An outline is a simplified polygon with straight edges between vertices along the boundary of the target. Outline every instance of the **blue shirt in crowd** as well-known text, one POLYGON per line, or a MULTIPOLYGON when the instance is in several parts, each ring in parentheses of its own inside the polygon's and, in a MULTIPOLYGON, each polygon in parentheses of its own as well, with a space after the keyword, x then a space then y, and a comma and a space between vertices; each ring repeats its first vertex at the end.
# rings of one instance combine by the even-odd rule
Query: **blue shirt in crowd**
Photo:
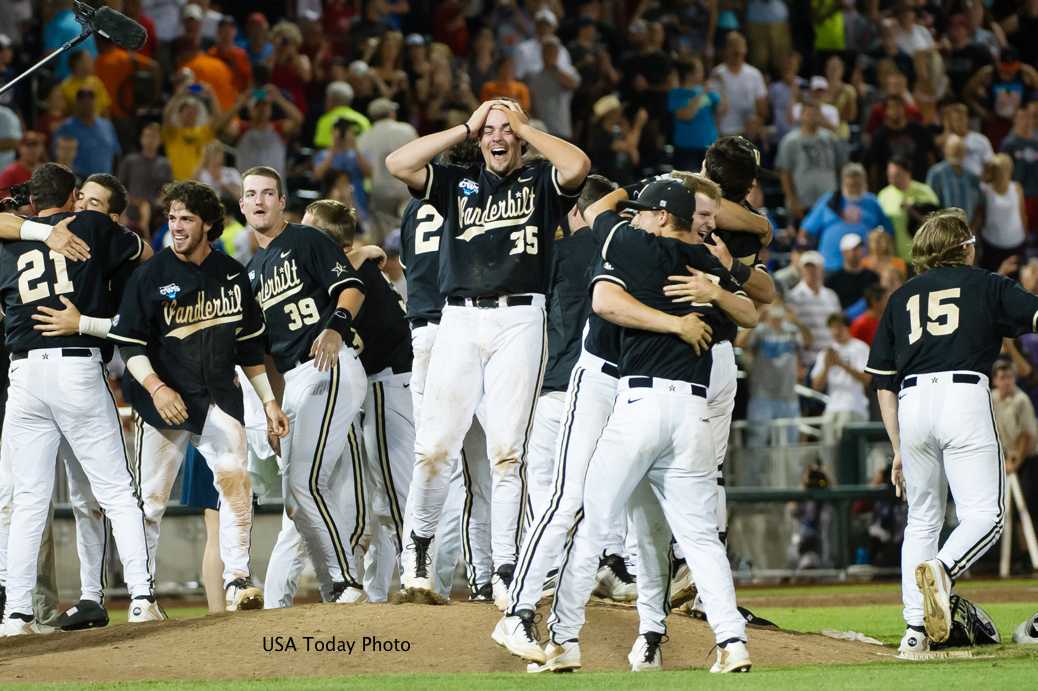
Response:
POLYGON ((927 175, 926 184, 934 190, 943 207, 957 207, 963 209, 966 213, 967 219, 972 219, 981 199, 980 180, 977 176, 960 167, 958 171, 947 161, 941 161, 930 168, 927 175))
POLYGON ((892 223, 881 208, 875 195, 867 193, 857 200, 848 200, 842 196, 839 205, 840 213, 836 213, 830 206, 833 193, 827 193, 818 199, 803 222, 802 226, 808 235, 817 239, 819 252, 823 255, 826 273, 840 269, 843 263, 842 254, 839 247, 841 238, 845 235, 853 233, 862 238, 863 244, 867 244, 867 234, 880 225, 893 236, 894 231, 892 223))
MULTIPOLYGON (((707 149, 718 137, 715 115, 720 96, 714 92, 707 92, 709 103, 699 109, 691 120, 674 119, 674 146, 683 149, 707 149)), ((670 90, 668 96, 668 112, 675 113, 688 105, 702 94, 704 89, 701 85, 690 89, 681 87, 670 90)))
MULTIPOLYGON (((49 53, 82 33, 83 26, 76 20, 74 11, 69 9, 57 12, 43 28, 43 49, 45 53, 49 53)), ((71 53, 81 50, 87 50, 92 56, 97 57, 97 50, 93 35, 77 46, 73 50, 62 53, 52 64, 57 81, 63 80, 70 75, 69 58, 71 53)))
POLYGON ((113 173, 114 158, 122 153, 116 132, 111 122, 105 118, 98 117, 89 125, 76 117, 70 117, 63 122, 57 130, 55 139, 62 137, 70 137, 78 140, 78 151, 73 164, 75 173, 82 178, 97 173, 113 173))

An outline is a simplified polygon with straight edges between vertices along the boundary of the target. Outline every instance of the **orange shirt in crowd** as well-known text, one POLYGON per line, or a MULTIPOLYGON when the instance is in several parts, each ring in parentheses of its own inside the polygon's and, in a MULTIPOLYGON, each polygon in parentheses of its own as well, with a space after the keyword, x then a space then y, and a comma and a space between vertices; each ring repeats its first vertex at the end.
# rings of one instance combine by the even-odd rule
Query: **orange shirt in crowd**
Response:
POLYGON ((498 97, 509 97, 515 99, 526 113, 530 111, 530 96, 528 88, 526 84, 517 80, 504 82, 500 81, 488 81, 484 83, 480 93, 480 101, 486 101, 498 97))
POLYGON ((252 83, 252 68, 248 55, 245 50, 237 46, 232 46, 226 50, 214 45, 208 51, 208 55, 221 60, 230 67, 233 75, 235 87, 239 93, 245 90, 252 83))
POLYGON ((182 63, 181 67, 186 67, 192 70, 197 81, 208 83, 219 101, 221 108, 225 110, 233 106, 239 93, 235 87, 234 76, 229 66, 218 58, 200 52, 190 59, 182 63))
POLYGON ((111 101, 111 107, 110 111, 113 118, 126 118, 135 114, 126 109, 134 107, 132 86, 126 83, 132 78, 135 69, 153 70, 156 63, 148 57, 138 54, 132 56, 128 51, 114 45, 97 56, 95 63, 95 73, 110 91, 111 101))

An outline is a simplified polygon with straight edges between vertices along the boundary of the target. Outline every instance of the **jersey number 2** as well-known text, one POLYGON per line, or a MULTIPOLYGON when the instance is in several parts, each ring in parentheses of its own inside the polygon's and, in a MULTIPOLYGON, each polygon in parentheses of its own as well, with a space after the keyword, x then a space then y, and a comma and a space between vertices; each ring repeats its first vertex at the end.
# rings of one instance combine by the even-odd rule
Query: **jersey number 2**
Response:
MULTIPOLYGON (((21 303, 26 304, 45 299, 51 295, 51 288, 46 280, 39 282, 35 285, 30 285, 45 273, 46 267, 46 259, 43 251, 36 249, 18 256, 17 265, 19 272, 18 286, 21 303)), ((49 256, 54 265, 54 271, 56 279, 53 288, 53 294, 60 295, 73 292, 74 288, 68 277, 66 258, 51 249, 49 256)))
MULTIPOLYGON (((927 333, 934 336, 944 336, 955 332, 959 325, 959 309, 957 304, 946 302, 960 297, 960 288, 953 288, 927 293, 927 320, 925 326, 927 333)), ((913 344, 922 337, 924 328, 920 311, 921 296, 917 294, 910 297, 905 305, 910 317, 910 329, 908 343, 913 344)))

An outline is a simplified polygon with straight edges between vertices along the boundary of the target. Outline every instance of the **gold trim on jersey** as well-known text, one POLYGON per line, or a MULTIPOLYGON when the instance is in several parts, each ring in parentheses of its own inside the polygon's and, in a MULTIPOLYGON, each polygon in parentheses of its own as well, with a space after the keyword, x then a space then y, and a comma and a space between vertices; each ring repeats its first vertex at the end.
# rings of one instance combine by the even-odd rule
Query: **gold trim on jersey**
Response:
POLYGON ((182 340, 193 334, 205 329, 222 324, 234 323, 243 320, 243 314, 239 314, 224 316, 206 320, 177 328, 167 333, 165 337, 172 338, 177 338, 182 340))

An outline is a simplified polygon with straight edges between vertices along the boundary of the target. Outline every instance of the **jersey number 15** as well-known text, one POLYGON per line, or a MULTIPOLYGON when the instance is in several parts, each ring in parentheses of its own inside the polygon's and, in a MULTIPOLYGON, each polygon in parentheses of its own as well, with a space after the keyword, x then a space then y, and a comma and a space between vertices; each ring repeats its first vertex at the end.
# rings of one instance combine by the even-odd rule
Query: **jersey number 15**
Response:
MULTIPOLYGON (((17 266, 19 273, 18 286, 21 303, 26 304, 45 299, 51 295, 51 287, 46 280, 40 281, 33 285, 32 281, 36 281, 46 272, 46 258, 42 250, 37 249, 24 253, 18 257, 17 266)), ((72 283, 68 276, 66 259, 63 255, 51 250, 48 254, 54 266, 54 272, 56 279, 53 285, 53 295, 60 295, 73 292, 74 288, 72 283)))
MULTIPOLYGON (((950 301, 960 297, 960 288, 954 288, 927 293, 927 301, 925 330, 932 336, 942 336, 954 333, 959 325, 959 307, 950 301)), ((909 345, 913 344, 922 337, 924 328, 921 318, 920 308, 921 296, 917 293, 907 300, 906 309, 909 313, 910 321, 910 330, 908 340, 909 345)))

